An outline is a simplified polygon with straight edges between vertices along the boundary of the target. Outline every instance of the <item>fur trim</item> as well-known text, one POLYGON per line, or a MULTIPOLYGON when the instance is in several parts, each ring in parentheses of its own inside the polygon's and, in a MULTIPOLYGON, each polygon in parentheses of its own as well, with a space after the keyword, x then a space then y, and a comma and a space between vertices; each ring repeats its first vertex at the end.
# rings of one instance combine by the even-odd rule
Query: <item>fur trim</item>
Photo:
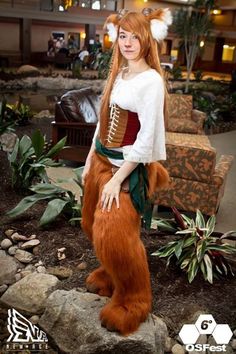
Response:
POLYGON ((151 31, 153 38, 157 40, 158 41, 162 41, 167 35, 168 30, 168 26, 172 24, 172 16, 170 11, 168 10, 170 9, 164 9, 158 15, 159 18, 155 18, 152 14, 152 17, 150 21, 151 31))
POLYGON ((117 38, 118 30, 117 31, 117 26, 110 22, 110 23, 107 24, 107 31, 110 38, 112 42, 115 42, 117 38))

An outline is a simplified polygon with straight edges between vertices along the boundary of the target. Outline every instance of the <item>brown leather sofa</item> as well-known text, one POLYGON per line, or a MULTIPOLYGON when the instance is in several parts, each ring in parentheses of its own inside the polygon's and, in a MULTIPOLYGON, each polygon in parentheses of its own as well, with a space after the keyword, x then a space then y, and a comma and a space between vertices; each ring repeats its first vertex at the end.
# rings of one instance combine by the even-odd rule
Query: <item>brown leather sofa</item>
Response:
POLYGON ((58 157, 62 159, 80 162, 85 162, 88 153, 90 148, 95 130, 99 112, 100 98, 94 91, 89 88, 74 90, 68 92, 62 96, 60 101, 56 103, 55 110, 55 121, 52 122, 52 141, 55 145, 59 140, 65 136, 67 136, 66 148, 61 151, 58 157))

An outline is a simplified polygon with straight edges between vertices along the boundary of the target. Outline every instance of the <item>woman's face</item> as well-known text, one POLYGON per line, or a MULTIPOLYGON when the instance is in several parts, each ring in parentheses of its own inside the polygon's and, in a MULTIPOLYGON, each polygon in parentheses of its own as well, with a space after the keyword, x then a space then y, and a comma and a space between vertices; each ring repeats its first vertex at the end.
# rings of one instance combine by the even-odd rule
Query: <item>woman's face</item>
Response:
POLYGON ((123 30, 125 29, 120 28, 119 30, 118 43, 121 54, 123 55, 125 59, 130 60, 134 60, 138 57, 141 48, 139 40, 136 35, 130 32, 123 30))

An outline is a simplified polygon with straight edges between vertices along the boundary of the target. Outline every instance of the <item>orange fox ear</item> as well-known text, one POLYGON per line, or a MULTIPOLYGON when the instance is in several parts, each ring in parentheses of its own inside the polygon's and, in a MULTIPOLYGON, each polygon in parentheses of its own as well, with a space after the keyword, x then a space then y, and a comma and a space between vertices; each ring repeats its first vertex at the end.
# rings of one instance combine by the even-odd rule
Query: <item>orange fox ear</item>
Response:
POLYGON ((146 166, 147 167, 149 183, 148 197, 151 198, 154 194, 155 193, 162 189, 168 188, 168 187, 170 183, 170 179, 169 174, 165 167, 158 162, 154 162, 156 163, 151 163, 146 166))
POLYGON ((117 40, 118 26, 119 20, 119 16, 115 14, 111 14, 107 19, 104 25, 104 29, 107 30, 108 34, 111 39, 112 42, 115 42, 116 38, 117 40))
POLYGON ((172 16, 170 11, 167 7, 166 9, 160 9, 152 11, 148 16, 150 23, 151 31, 153 38, 159 41, 163 40, 167 35, 168 28, 172 23, 172 16))

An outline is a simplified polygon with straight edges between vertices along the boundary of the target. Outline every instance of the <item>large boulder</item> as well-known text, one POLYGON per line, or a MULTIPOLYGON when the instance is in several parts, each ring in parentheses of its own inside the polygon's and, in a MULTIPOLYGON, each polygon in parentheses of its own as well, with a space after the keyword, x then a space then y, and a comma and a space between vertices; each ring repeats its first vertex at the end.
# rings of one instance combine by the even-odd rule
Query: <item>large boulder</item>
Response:
POLYGON ((133 354, 164 353, 164 345, 168 335, 165 323, 159 318, 150 315, 148 319, 145 323, 141 324, 139 330, 130 336, 125 337, 115 333, 109 332, 101 326, 99 319, 99 314, 102 307, 107 303, 107 298, 101 297, 95 294, 85 293, 81 293, 74 290, 69 291, 57 290, 50 295, 47 301, 45 311, 40 319, 39 324, 47 334, 51 337, 62 352, 74 354, 98 354, 107 353, 116 354, 120 353, 133 354))
POLYGON ((21 65, 17 71, 18 74, 26 74, 33 75, 31 74, 37 75, 41 74, 40 73, 39 69, 33 66, 29 65, 22 65, 22 67, 21 65))
POLYGON ((55 276, 47 274, 34 273, 26 276, 16 283, 9 287, 7 291, 4 293, 0 299, 1 302, 9 307, 13 308, 27 314, 39 314, 43 312, 45 308, 45 304, 48 297, 55 289, 55 288, 60 282, 55 276))

